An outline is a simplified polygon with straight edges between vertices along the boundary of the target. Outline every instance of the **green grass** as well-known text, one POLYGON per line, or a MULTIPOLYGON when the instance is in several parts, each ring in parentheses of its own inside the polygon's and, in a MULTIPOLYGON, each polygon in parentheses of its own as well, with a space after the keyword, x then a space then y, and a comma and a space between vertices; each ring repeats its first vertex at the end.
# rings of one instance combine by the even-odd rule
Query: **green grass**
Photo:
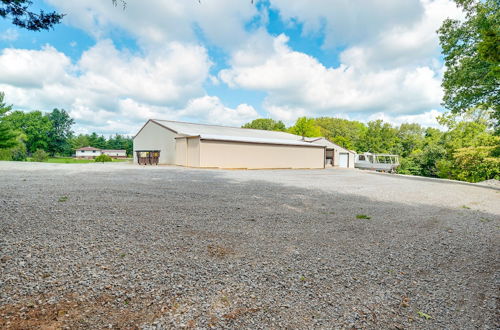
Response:
POLYGON ((420 318, 425 318, 427 320, 432 318, 431 316, 423 312, 419 311, 417 311, 418 316, 422 317, 420 318))
MULTIPOLYGON (((69 164, 78 163, 95 163, 95 160, 91 159, 79 159, 68 157, 51 157, 45 162, 50 163, 65 163, 69 164)), ((122 162, 127 161, 130 159, 113 159, 113 162, 122 162)), ((28 157, 28 161, 32 161, 32 159, 28 157)))
POLYGON ((367 215, 363 214, 357 214, 356 217, 358 219, 367 219, 367 220, 371 219, 371 217, 367 215))
POLYGON ((68 197, 66 196, 61 196, 58 200, 58 202, 66 202, 68 199, 68 197))

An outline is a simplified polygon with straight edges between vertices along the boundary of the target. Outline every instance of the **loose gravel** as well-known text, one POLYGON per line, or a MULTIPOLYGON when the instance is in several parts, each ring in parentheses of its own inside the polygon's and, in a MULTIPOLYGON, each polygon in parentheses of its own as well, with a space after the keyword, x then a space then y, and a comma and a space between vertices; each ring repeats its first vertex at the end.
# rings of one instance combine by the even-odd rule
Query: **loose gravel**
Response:
POLYGON ((231 171, 190 169, 171 167, 141 167, 128 164, 48 164, 0 162, 0 328, 141 328, 145 329, 190 328, 441 328, 471 328, 494 329, 500 326, 498 309, 499 269, 500 190, 487 187, 350 170, 231 171))

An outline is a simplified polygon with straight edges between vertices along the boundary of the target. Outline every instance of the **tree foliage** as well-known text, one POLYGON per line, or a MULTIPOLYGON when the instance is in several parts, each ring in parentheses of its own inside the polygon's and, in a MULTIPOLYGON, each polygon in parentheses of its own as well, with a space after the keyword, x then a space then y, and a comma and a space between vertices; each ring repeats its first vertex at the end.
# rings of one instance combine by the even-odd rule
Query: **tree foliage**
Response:
MULTIPOLYGON (((42 10, 35 12, 29 8, 33 5, 33 0, 0 0, 0 17, 11 20, 12 24, 28 30, 35 31, 48 30, 54 28, 54 26, 60 23, 65 15, 54 11, 47 13, 42 10)), ((125 10, 126 6, 126 0, 112 0, 113 5, 117 6, 120 2, 125 10)))
POLYGON ((67 153, 71 148, 69 140, 74 132, 70 129, 75 122, 64 109, 58 110, 60 109, 54 108, 52 112, 48 114, 48 119, 52 122, 52 126, 49 132, 48 139, 49 137, 48 151, 51 155, 67 153))
POLYGON ((14 25, 33 31, 48 30, 61 22, 64 16, 65 15, 55 12, 45 13, 42 9, 37 13, 30 10, 30 6, 34 5, 32 0, 0 0, 0 17, 10 19, 14 25))
POLYGON ((321 136, 321 130, 319 126, 318 126, 313 118, 301 117, 296 120, 295 125, 289 128, 289 132, 303 137, 317 137, 321 136))
POLYGON ((286 131, 286 127, 284 123, 281 121, 276 121, 272 119, 264 118, 260 118, 262 119, 256 119, 249 123, 244 124, 242 127, 245 128, 259 129, 263 130, 280 131, 286 131))
POLYGON ((448 19, 444 21, 438 32, 444 58, 447 69, 442 84, 445 92, 443 105, 453 113, 462 113, 472 108, 492 109, 497 130, 500 116, 500 2, 496 0, 486 0, 482 1, 470 0, 456 0, 457 4, 462 7, 466 14, 465 21, 448 19))
POLYGON ((316 125, 320 127, 321 135, 341 146, 350 150, 356 150, 362 143, 361 139, 365 134, 367 129, 364 123, 356 121, 352 121, 344 119, 327 117, 315 118, 316 125))
POLYGON ((4 102, 4 98, 5 94, 2 92, 0 92, 0 149, 4 149, 13 147, 17 145, 18 141, 17 139, 18 135, 10 126, 6 124, 4 120, 7 113, 12 110, 12 106, 8 105, 4 102))

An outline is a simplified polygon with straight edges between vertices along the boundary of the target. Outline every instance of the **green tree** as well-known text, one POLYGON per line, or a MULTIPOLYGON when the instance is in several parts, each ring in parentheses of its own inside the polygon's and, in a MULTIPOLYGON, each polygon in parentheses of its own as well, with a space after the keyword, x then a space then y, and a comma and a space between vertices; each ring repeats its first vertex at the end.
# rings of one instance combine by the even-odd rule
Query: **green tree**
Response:
POLYGON ((32 153, 39 149, 47 150, 49 143, 49 135, 52 128, 52 123, 48 116, 43 115, 41 111, 34 111, 26 113, 19 111, 15 111, 4 118, 5 122, 13 129, 23 132, 25 136, 25 142, 28 152, 32 153))
POLYGON ((397 140, 397 130, 388 123, 385 123, 381 120, 377 120, 368 122, 367 129, 360 143, 359 151, 363 152, 384 153, 388 153, 393 152, 396 146, 397 140))
POLYGON ((398 145, 397 150, 391 150, 403 157, 407 157, 411 152, 418 149, 422 149, 424 142, 424 135, 425 131, 419 124, 413 123, 404 123, 399 126, 397 133, 398 145))
POLYGON ((286 127, 282 121, 276 121, 272 119, 264 118, 260 118, 262 119, 256 119, 249 123, 244 124, 242 127, 245 128, 259 129, 263 130, 280 131, 286 131, 286 127))
POLYGON ((93 132, 88 137, 90 147, 91 146, 95 148, 104 149, 107 147, 107 143, 106 138, 102 135, 98 135, 97 133, 93 132))
POLYGON ((471 182, 477 182, 490 179, 500 179, 500 157, 494 156, 495 146, 480 146, 478 147, 467 147, 456 150, 453 155, 453 163, 451 170, 452 177, 456 179, 471 182))
POLYGON ((8 105, 4 102, 4 98, 5 94, 2 92, 0 92, 0 149, 5 149, 13 147, 17 145, 18 141, 17 139, 18 135, 11 127, 11 126, 5 123, 4 120, 6 113, 12 110, 12 106, 8 105))
POLYGON ((352 121, 344 119, 327 117, 321 117, 315 119, 316 124, 320 127, 322 136, 335 143, 345 148, 352 150, 357 150, 362 138, 365 134, 367 129, 364 123, 356 121, 352 121))
POLYGON ((76 136, 72 136, 69 140, 70 145, 73 150, 76 149, 83 147, 91 145, 89 140, 88 135, 80 134, 76 136))
POLYGON ((106 145, 106 149, 111 149, 126 150, 128 156, 132 154, 133 145, 133 141, 132 138, 116 134, 115 136, 112 136, 107 140, 106 145))
POLYGON ((447 67, 442 84, 445 92, 443 105, 453 113, 462 113, 468 109, 475 108, 492 109, 496 128, 499 129, 498 124, 500 116, 500 0, 486 0, 482 1, 470 0, 455 0, 460 7, 465 11, 466 17, 464 21, 448 19, 444 21, 438 32, 446 66, 447 67))
POLYGON ((289 132, 303 137, 317 137, 321 136, 321 131, 319 126, 317 126, 315 121, 313 118, 301 117, 296 120, 295 125, 289 128, 289 132))
POLYGON ((52 112, 48 114, 48 117, 51 122, 52 126, 51 130, 49 131, 48 148, 48 152, 52 155, 59 154, 63 154, 67 155, 71 153, 71 147, 69 141, 73 133, 71 128, 74 123, 74 121, 64 109, 58 110, 60 109, 54 108, 52 112))

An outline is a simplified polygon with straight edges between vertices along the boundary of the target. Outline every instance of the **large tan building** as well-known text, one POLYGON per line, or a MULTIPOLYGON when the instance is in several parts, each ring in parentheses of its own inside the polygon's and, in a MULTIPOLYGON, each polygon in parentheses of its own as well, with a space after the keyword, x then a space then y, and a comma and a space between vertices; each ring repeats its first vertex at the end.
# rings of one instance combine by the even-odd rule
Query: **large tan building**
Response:
POLYGON ((168 164, 192 167, 215 168, 243 168, 247 169, 260 168, 323 168, 329 164, 336 166, 349 167, 354 167, 354 153, 338 146, 323 138, 307 138, 283 132, 210 125, 150 119, 140 130, 134 138, 134 162, 144 164, 168 164))

